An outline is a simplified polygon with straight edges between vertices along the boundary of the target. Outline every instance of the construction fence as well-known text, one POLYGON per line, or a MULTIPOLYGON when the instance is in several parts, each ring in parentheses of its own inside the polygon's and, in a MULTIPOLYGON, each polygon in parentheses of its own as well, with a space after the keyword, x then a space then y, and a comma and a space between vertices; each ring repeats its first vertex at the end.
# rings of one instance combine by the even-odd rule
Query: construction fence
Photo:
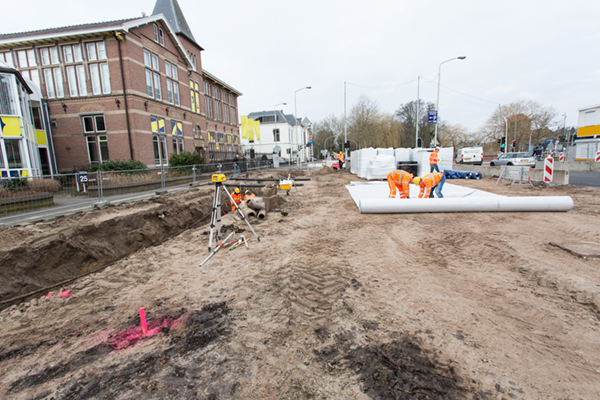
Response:
MULTIPOLYGON (((164 166, 139 170, 80 172, 65 174, 57 174, 45 176, 29 176, 25 177, 13 176, 0 178, 0 218, 31 213, 51 208, 68 207, 76 205, 103 203, 111 200, 183 186, 210 181, 212 174, 219 173, 234 175, 235 167, 232 162, 176 167, 164 166)), ((272 161, 255 159, 238 163, 239 173, 253 172, 272 168, 272 161)))

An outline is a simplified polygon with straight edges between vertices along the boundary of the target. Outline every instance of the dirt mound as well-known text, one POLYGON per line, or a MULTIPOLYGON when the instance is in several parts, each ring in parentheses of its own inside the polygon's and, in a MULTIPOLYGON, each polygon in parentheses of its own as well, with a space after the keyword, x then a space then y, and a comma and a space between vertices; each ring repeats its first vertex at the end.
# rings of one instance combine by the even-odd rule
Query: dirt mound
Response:
MULTIPOLYGON (((197 198, 180 204, 171 196, 154 201, 153 207, 138 214, 131 214, 104 221, 98 224, 85 224, 29 241, 24 241, 20 246, 0 252, 0 273, 3 277, 0 286, 0 303, 3 307, 10 305, 9 299, 29 294, 36 294, 40 290, 63 284, 72 279, 100 269, 143 248, 156 245, 194 226, 203 225, 210 221, 212 203, 209 197, 197 198)), ((224 209, 231 207, 223 200, 222 205, 224 209)))

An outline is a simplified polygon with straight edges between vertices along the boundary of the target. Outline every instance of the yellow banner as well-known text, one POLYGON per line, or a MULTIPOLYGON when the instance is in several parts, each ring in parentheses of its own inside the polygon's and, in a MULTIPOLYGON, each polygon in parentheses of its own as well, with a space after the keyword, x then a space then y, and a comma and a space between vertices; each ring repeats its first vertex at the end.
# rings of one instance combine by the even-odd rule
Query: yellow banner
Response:
POLYGON ((254 142, 254 120, 250 118, 248 118, 248 138, 250 142, 254 142))
POLYGON ((20 136, 22 135, 20 123, 20 117, 10 117, 4 116, 0 118, 0 131, 3 136, 20 136))
POLYGON ((242 138, 242 139, 247 140, 248 138, 248 131, 247 120, 247 116, 241 115, 241 128, 242 134, 241 132, 242 138))
POLYGON ((254 121, 254 132, 255 130, 257 140, 260 141, 260 122, 258 121, 254 121))

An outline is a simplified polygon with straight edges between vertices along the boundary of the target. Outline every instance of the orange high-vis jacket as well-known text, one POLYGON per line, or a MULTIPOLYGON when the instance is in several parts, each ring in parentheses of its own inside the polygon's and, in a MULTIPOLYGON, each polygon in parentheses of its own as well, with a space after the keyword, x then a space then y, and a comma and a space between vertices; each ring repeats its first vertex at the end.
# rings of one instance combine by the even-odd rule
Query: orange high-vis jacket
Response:
POLYGON ((440 181, 444 175, 443 173, 439 172, 433 172, 425 175, 421 178, 419 198, 428 198, 433 187, 435 187, 440 181))
POLYGON ((337 159, 342 162, 344 162, 344 157, 343 153, 340 152, 340 153, 336 155, 337 159))
POLYGON ((429 159, 429 164, 431 165, 438 164, 439 159, 438 156, 438 151, 436 150, 434 150, 430 156, 429 159))
POLYGON ((231 196, 233 199, 233 201, 231 201, 232 211, 235 211, 237 205, 238 206, 242 201, 242 195, 241 193, 237 193, 237 195, 235 192, 231 194, 231 196))
POLYGON ((252 193, 248 194, 247 193, 244 197, 244 202, 247 202, 249 198, 254 197, 256 197, 256 195, 252 193))
POLYGON ((390 190, 389 198, 395 198, 396 190, 397 189, 399 193, 399 198, 402 199, 409 197, 409 185, 413 178, 413 174, 408 173, 407 171, 401 170, 397 170, 390 172, 387 176, 388 185, 390 190))

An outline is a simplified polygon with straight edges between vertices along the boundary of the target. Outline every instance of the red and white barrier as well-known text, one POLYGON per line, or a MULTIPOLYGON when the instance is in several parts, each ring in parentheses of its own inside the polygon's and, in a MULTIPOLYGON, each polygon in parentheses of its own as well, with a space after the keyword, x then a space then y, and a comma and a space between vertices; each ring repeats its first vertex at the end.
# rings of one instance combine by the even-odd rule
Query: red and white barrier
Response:
POLYGON ((564 162, 565 157, 564 152, 560 152, 559 155, 559 160, 560 162, 564 162))
POLYGON ((545 160, 544 167, 544 182, 552 182, 553 177, 554 161, 553 157, 552 156, 548 156, 545 160))
POLYGON ((596 154, 595 158, 595 162, 599 162, 600 160, 600 149, 596 154))

